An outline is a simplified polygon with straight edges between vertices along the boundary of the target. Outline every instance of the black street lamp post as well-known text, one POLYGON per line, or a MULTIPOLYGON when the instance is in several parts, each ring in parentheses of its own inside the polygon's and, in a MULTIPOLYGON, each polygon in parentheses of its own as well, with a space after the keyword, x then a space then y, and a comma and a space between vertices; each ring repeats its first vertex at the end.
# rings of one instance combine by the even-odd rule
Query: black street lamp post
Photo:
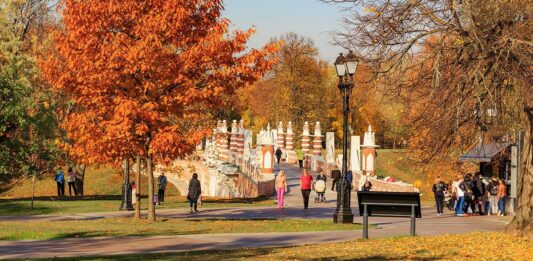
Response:
POLYGON ((347 174, 348 170, 347 163, 348 135, 348 125, 349 103, 350 95, 354 85, 353 78, 357 69, 358 63, 357 57, 356 57, 351 50, 346 57, 341 53, 339 57, 336 59, 335 64, 336 72, 339 77, 339 89, 343 98, 343 147, 342 170, 342 177, 337 186, 337 206, 333 218, 334 223, 353 223, 353 215, 350 204, 351 196, 351 186, 347 179, 347 174))
POLYGON ((134 208, 132 204, 131 185, 129 181, 129 159, 127 158, 125 159, 125 163, 124 182, 122 192, 122 203, 119 210, 126 211, 134 210, 134 208))

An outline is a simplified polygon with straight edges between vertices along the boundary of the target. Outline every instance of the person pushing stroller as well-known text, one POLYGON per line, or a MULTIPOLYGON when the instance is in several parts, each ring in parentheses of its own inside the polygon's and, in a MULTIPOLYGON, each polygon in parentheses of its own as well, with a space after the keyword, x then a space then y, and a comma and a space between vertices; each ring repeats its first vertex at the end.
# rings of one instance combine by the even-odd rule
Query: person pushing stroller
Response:
POLYGON ((314 189, 316 193, 315 202, 326 202, 325 194, 326 188, 326 184, 327 178, 325 174, 324 174, 322 170, 317 176, 316 178, 316 182, 314 184, 314 189))

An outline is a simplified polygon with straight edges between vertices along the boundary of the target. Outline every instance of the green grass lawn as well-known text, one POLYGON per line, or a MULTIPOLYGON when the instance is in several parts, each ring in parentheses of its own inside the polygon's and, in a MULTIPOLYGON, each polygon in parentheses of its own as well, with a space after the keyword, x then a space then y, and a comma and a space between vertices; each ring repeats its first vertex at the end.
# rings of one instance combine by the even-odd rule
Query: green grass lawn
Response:
MULTIPOLYGON (((89 196, 84 199, 66 197, 62 199, 48 198, 40 198, 34 202, 34 210, 30 209, 31 201, 26 199, 21 200, 13 199, 0 199, 0 216, 59 214, 71 214, 84 213, 105 212, 118 211, 121 204, 121 195, 113 196, 89 196)), ((272 206, 276 202, 266 197, 258 197, 260 198, 240 199, 204 198, 202 207, 206 208, 252 207, 263 206, 272 206)), ((155 208, 159 209, 180 208, 188 208, 189 204, 185 197, 177 196, 170 196, 166 198, 165 203, 155 208)), ((148 205, 147 198, 141 201, 141 209, 147 209, 148 205)))
POLYGON ((158 222, 150 223, 144 220, 135 221, 129 218, 108 218, 110 219, 90 220, 44 221, 23 222, 19 221, 0 222, 0 240, 10 240, 37 239, 41 240, 50 239, 81 237, 124 236, 145 236, 199 234, 222 233, 247 233, 270 232, 291 232, 316 231, 357 230, 363 227, 359 224, 335 224, 329 219, 205 219, 183 219, 171 218, 167 219, 161 218, 158 222))
POLYGON ((533 260, 533 245, 531 241, 501 233, 471 233, 456 235, 445 235, 426 237, 400 237, 381 239, 359 240, 340 243, 332 243, 316 245, 307 245, 291 247, 261 248, 250 248, 231 250, 219 250, 156 254, 128 255, 96 257, 58 258, 45 260, 117 260, 121 261, 132 260, 200 260, 204 261, 233 260, 371 260, 486 260, 507 260, 526 261, 533 260), (482 248, 479 244, 477 249, 467 242, 482 242, 482 248))

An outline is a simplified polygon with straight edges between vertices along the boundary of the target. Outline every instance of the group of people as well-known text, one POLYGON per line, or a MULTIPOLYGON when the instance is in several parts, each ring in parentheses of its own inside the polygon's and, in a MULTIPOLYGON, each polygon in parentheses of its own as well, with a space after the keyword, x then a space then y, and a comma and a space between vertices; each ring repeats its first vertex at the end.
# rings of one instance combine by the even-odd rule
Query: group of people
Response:
MULTIPOLYGON (((187 199, 189 202, 190 209, 190 213, 198 212, 198 205, 201 204, 201 184, 198 178, 198 173, 193 173, 192 177, 189 182, 188 188, 187 199)), ((163 172, 158 178, 158 204, 164 203, 165 190, 168 182, 166 177, 163 172)))
POLYGON ((435 198, 437 210, 437 215, 442 215, 446 196, 450 196, 447 204, 454 212, 457 216, 480 215, 505 215, 507 197, 509 193, 509 186, 504 179, 500 179, 493 177, 489 179, 485 179, 480 172, 474 174, 458 175, 456 179, 452 182, 451 188, 443 181, 438 177, 435 181, 432 188, 435 198))
MULTIPOLYGON (((323 170, 316 176, 316 180, 310 175, 307 169, 303 169, 299 182, 300 188, 302 194, 304 209, 308 209, 311 190, 314 189, 317 195, 316 194, 315 202, 325 202, 325 196, 327 176, 325 174, 323 170)), ((286 174, 282 169, 275 178, 275 187, 277 194, 278 209, 284 209, 284 204, 285 194, 287 191, 287 179, 286 174)), ((331 171, 332 185, 331 190, 333 191, 338 190, 339 182, 341 178, 341 171, 336 168, 331 171)), ((362 185, 360 186, 360 190, 365 191, 370 191, 372 184, 369 179, 364 179, 362 185)), ((348 171, 346 178, 348 185, 348 189, 352 190, 352 181, 353 177, 351 171, 348 171)))
MULTIPOLYGON (((303 197, 304 209, 308 209, 309 203, 309 198, 311 191, 313 183, 313 177, 308 173, 307 169, 304 169, 302 174, 300 177, 300 189, 303 197)), ((282 169, 278 174, 275 179, 275 187, 277 194, 278 209, 284 209, 284 202, 285 194, 287 191, 287 178, 285 173, 282 169)), ((326 181, 326 176, 321 173, 317 176, 317 180, 321 180, 326 181)))
MULTIPOLYGON (((300 169, 302 169, 304 168, 303 164, 304 158, 304 153, 302 149, 298 149, 300 150, 296 150, 296 158, 298 162, 300 169)), ((277 163, 279 165, 281 161, 281 158, 283 154, 282 150, 279 147, 274 153, 276 157, 277 163)))
MULTIPOLYGON (((65 194, 65 175, 62 168, 59 168, 54 178, 55 183, 56 181, 57 189, 57 193, 58 197, 64 196, 65 194)), ((69 167, 67 173, 67 182, 70 196, 73 196, 72 192, 74 192, 74 197, 77 194, 75 185, 76 175, 72 168, 69 167)))

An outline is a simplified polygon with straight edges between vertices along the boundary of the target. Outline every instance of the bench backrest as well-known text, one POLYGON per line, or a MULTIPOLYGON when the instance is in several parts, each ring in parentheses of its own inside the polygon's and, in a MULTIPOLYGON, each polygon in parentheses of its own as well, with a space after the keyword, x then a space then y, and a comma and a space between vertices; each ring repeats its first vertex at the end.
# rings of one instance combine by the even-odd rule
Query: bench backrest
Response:
POLYGON ((412 213, 412 205, 415 205, 415 215, 417 218, 421 218, 420 195, 418 192, 382 192, 372 191, 368 192, 358 191, 357 194, 358 198, 359 210, 360 215, 363 216, 364 212, 364 204, 367 203, 367 208, 368 216, 387 216, 410 217, 412 213))

